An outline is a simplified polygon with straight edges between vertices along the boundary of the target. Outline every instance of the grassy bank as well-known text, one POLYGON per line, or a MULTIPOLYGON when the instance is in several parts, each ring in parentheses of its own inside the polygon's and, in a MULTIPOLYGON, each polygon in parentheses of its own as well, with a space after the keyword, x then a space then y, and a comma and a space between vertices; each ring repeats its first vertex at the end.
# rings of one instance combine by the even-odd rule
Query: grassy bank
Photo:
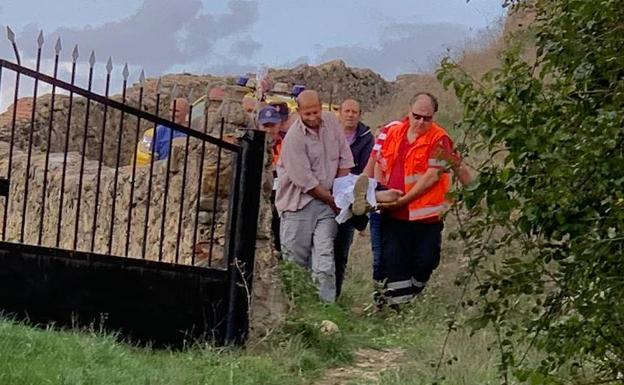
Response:
MULTIPOLYGON (((451 256, 456 252, 448 245, 447 255, 424 295, 401 312, 372 313, 367 307, 373 287, 370 280, 370 254, 368 250, 368 238, 356 236, 343 296, 337 305, 325 305, 317 301, 306 274, 287 265, 283 271, 290 308, 284 327, 261 341, 252 341, 247 350, 221 349, 199 344, 182 352, 159 351, 134 347, 118 341, 114 336, 92 331, 59 331, 34 328, 5 319, 0 321, 0 384, 296 384, 315 383, 331 368, 352 366, 356 359, 355 352, 363 348, 402 348, 405 352, 397 364, 387 368, 377 381, 371 382, 363 378, 353 378, 346 382, 356 384, 374 383, 391 384, 430 384, 434 382, 441 349, 446 336, 448 309, 457 303, 459 290, 452 283, 460 261, 451 256), (321 333, 319 326, 324 319, 337 323, 340 332, 328 335, 321 333)), ((440 384, 480 384, 495 383, 495 358, 485 349, 491 336, 481 333, 472 336, 464 329, 450 335, 437 379, 440 384)))

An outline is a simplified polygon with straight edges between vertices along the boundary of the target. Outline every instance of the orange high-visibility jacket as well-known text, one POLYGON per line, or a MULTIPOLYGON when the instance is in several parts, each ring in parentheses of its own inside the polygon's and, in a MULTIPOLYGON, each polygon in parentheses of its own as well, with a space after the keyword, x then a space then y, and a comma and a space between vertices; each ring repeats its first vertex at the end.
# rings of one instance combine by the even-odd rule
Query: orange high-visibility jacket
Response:
POLYGON ((272 146, 272 164, 275 168, 276 166, 281 152, 282 144, 282 140, 280 140, 272 146))
MULTIPOLYGON (((448 134, 445 130, 433 122, 430 128, 423 134, 417 137, 416 142, 411 144, 404 161, 404 190, 406 194, 424 174, 429 167, 442 167, 446 166, 445 162, 431 157, 432 152, 439 141, 448 134)), ((443 172, 438 181, 421 195, 408 204, 409 214, 409 220, 413 221, 439 217, 451 206, 445 197, 450 189, 451 181, 450 176, 447 172, 443 172)), ((401 143, 406 137, 410 125, 409 118, 389 128, 385 141, 381 149, 380 160, 379 164, 382 172, 382 183, 387 184, 391 173, 396 161, 401 143)))

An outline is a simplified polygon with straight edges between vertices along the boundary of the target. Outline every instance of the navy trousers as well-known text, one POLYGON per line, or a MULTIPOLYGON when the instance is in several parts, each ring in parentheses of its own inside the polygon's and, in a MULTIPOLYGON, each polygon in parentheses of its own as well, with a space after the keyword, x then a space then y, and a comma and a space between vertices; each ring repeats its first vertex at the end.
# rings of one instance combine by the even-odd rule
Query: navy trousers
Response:
POLYGON ((432 273, 439 266, 443 223, 432 223, 398 220, 386 215, 382 215, 381 225, 383 229, 382 236, 382 243, 381 280, 385 282, 383 296, 387 304, 397 304, 409 302, 413 297, 424 289, 432 273))

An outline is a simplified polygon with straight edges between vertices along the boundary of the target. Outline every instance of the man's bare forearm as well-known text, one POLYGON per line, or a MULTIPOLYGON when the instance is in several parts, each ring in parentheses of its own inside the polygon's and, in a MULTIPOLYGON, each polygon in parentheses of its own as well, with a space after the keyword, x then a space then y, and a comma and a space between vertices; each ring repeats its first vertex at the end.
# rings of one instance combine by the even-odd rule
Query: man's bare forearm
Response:
POLYGON ((347 176, 350 172, 351 169, 349 168, 345 168, 341 169, 338 169, 336 177, 342 177, 347 176))
POLYGON ((319 200, 329 206, 337 214, 339 210, 332 195, 330 191, 320 184, 314 188, 306 192, 310 195, 315 199, 319 200))
POLYGON ((460 164, 455 171, 457 177, 460 182, 463 186, 466 186, 470 184, 474 179, 474 178, 471 173, 468 169, 464 164, 460 164))
POLYGON ((330 191, 320 184, 315 187, 307 192, 307 194, 311 195, 312 197, 321 201, 327 204, 333 203, 334 199, 330 191))
POLYGON ((365 168, 364 169, 363 173, 368 175, 370 179, 371 178, 374 178, 375 174, 375 159, 372 157, 370 157, 365 168))
POLYGON ((384 181, 382 178, 382 172, 378 162, 376 161, 375 160, 373 167, 373 174, 372 178, 376 179, 377 180, 381 183, 385 183, 388 181, 384 181))

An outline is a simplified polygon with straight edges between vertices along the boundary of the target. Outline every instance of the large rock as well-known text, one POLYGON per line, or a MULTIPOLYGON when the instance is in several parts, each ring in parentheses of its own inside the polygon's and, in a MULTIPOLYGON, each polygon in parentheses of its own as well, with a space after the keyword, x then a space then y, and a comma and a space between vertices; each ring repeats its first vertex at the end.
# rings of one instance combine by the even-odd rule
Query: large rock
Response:
POLYGON ((369 69, 362 69, 349 67, 341 60, 336 60, 317 66, 301 65, 291 69, 274 70, 269 72, 269 76, 277 82, 283 82, 290 85, 299 84, 304 85, 309 89, 318 90, 323 101, 338 104, 348 98, 353 98, 359 101, 363 110, 368 111, 374 109, 383 98, 392 92, 392 84, 383 79, 380 75, 369 69))

